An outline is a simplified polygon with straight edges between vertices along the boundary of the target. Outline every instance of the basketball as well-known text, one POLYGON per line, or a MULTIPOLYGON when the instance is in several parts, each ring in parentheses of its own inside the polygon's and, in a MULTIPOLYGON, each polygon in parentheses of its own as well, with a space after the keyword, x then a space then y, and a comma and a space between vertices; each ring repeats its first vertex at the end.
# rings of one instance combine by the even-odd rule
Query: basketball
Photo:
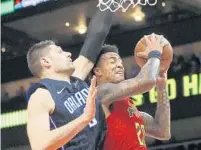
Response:
MULTIPOLYGON (((168 71, 168 70, 173 58, 173 49, 172 47, 166 38, 162 37, 162 39, 160 35, 155 34, 156 38, 161 38, 160 41, 160 42, 163 47, 163 51, 161 57, 160 73, 161 72, 163 72, 168 71)), ((147 61, 147 59, 140 57, 137 56, 137 53, 140 52, 144 52, 146 48, 146 42, 144 38, 141 38, 138 42, 134 50, 134 54, 136 62, 141 69, 147 61)), ((151 35, 148 35, 148 37, 149 39, 151 35)))

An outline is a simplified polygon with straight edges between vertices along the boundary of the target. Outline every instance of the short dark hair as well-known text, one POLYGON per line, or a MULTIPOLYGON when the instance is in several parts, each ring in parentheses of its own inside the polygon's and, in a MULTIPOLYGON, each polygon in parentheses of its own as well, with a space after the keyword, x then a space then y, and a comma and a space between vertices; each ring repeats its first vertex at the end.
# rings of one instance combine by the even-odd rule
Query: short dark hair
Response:
POLYGON ((119 52, 117 46, 115 45, 104 44, 102 47, 100 54, 99 54, 95 64, 94 67, 96 67, 99 62, 101 56, 106 53, 109 52, 113 52, 118 54, 119 52))
POLYGON ((40 62, 40 58, 46 55, 49 51, 48 47, 51 45, 55 45, 55 43, 53 41, 49 40, 44 40, 46 41, 42 41, 33 45, 28 51, 27 56, 27 61, 29 69, 34 76, 38 76, 38 78, 40 74, 42 69, 41 66, 40 62))
POLYGON ((101 56, 106 53, 109 52, 113 52, 118 54, 119 52, 117 46, 115 45, 104 44, 101 49, 101 50, 100 54, 99 54, 95 64, 94 63, 94 68, 92 70, 89 74, 87 80, 89 81, 92 77, 94 74, 93 70, 96 66, 97 67, 98 64, 101 56))

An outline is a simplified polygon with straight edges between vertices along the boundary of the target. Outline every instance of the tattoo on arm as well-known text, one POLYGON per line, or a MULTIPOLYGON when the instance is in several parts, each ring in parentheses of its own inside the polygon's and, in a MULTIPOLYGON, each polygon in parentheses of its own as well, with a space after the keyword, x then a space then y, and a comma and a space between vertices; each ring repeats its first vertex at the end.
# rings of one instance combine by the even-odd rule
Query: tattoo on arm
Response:
MULTIPOLYGON (((150 81, 154 81, 155 84, 156 78, 157 77, 160 67, 160 60, 157 58, 150 58, 145 65, 144 65, 139 73, 134 79, 138 81, 139 82, 146 82, 152 80, 150 81)), ((141 88, 145 88, 143 87, 138 87, 141 88)), ((137 94, 139 94, 138 92, 137 94)))
POLYGON ((100 99, 103 104, 108 106, 112 103, 126 96, 129 96, 143 93, 149 91, 155 84, 156 80, 156 76, 157 76, 160 64, 160 60, 157 58, 150 58, 146 64, 143 67, 140 72, 135 78, 130 78, 132 79, 125 80, 117 84, 108 83, 106 84, 100 85, 98 88, 98 93, 97 93, 100 99))
POLYGON ((170 131, 170 103, 168 97, 166 88, 164 87, 165 88, 158 89, 158 97, 157 108, 155 116, 155 118, 154 118, 148 114, 143 112, 141 112, 141 114, 143 118, 145 125, 145 131, 147 136, 150 136, 159 139, 164 140, 168 140, 170 137, 171 136, 170 131))

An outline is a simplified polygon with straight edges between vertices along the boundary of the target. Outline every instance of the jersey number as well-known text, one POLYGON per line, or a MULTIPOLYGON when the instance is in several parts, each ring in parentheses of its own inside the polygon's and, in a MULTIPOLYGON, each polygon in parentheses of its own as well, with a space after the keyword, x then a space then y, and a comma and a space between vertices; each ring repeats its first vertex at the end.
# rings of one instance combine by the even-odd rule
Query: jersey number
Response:
POLYGON ((145 132, 144 125, 138 124, 140 123, 135 123, 135 125, 137 133, 138 140, 140 145, 145 146, 146 145, 145 142, 145 132))
POLYGON ((95 117, 89 124, 89 126, 90 128, 96 125, 97 123, 97 121, 95 117))

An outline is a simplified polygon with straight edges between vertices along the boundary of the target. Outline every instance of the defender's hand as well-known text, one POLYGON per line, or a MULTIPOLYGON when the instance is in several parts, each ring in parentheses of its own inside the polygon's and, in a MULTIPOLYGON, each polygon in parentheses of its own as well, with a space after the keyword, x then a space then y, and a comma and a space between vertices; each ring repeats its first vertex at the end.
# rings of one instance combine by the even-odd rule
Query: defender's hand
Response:
POLYGON ((161 35, 160 38, 157 38, 155 34, 153 32, 150 36, 150 39, 148 36, 144 36, 144 38, 146 42, 146 50, 143 52, 141 52, 137 53, 137 56, 140 57, 147 59, 148 57, 149 52, 154 51, 152 50, 156 50, 162 53, 163 49, 163 47, 160 42, 162 41, 160 41, 162 37, 161 35))
POLYGON ((96 83, 96 78, 94 75, 93 78, 91 80, 91 84, 89 90, 88 96, 86 102, 86 104, 83 115, 86 121, 90 122, 95 116, 96 111, 96 107, 95 102, 97 94, 96 83))

